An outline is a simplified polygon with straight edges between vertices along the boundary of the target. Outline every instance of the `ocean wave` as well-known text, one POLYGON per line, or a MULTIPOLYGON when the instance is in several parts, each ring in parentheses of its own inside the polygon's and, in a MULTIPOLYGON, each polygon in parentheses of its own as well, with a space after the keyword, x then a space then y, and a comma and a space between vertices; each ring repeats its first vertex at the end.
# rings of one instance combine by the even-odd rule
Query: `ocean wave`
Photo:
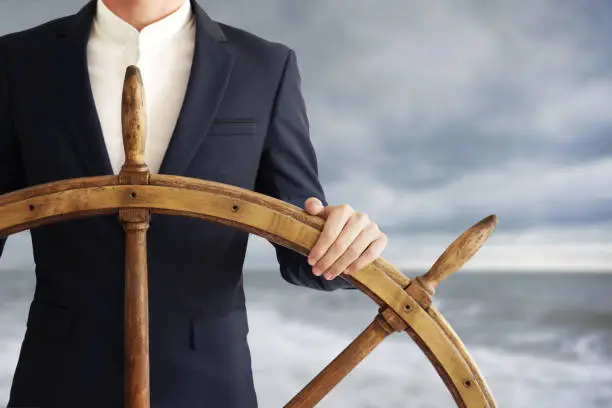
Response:
MULTIPOLYGON (((498 347, 468 347, 483 372, 500 406, 511 408, 552 408, 578 406, 582 408, 612 406, 612 368, 609 364, 593 362, 559 361, 550 358, 505 351, 498 347)), ((261 405, 267 407, 282 406, 343 349, 361 330, 349 334, 344 330, 332 330, 284 318, 272 309, 252 308, 249 313, 251 331, 249 340, 251 345, 256 384, 261 405)), ((359 408, 405 406, 408 396, 413 408, 439 407, 455 407, 454 403, 429 362, 408 337, 397 334, 387 340, 369 355, 319 406, 324 407, 349 406, 359 408)))
MULTIPOLYGON (((248 310, 253 368, 258 398, 262 407, 281 407, 351 342, 365 327, 370 320, 345 320, 337 310, 329 314, 311 304, 312 314, 320 317, 320 322, 315 318, 307 319, 290 314, 265 302, 254 302, 248 310)), ((468 349, 484 374, 501 408, 548 408, 571 407, 591 408, 612 406, 612 365, 609 360, 587 357, 595 348, 596 337, 586 337, 580 342, 566 342, 576 348, 575 352, 585 354, 585 359, 556 359, 552 354, 529 354, 529 347, 510 348, 507 341, 485 344, 467 343, 468 349)), ((317 406, 330 407, 379 408, 405 406, 409 399, 412 408, 434 408, 455 407, 453 400, 428 360, 407 335, 394 334, 375 350, 317 406)), ((18 354, 23 327, 15 318, 6 319, 4 323, 14 322, 6 327, 0 340, 0 406, 7 401, 10 382, 18 354)), ((517 335, 508 339, 517 343, 546 344, 555 333, 543 331, 527 335, 517 335)))
POLYGON ((601 361, 602 356, 609 354, 605 346, 610 344, 601 333, 591 333, 581 337, 574 343, 568 345, 575 354, 583 361, 594 362, 601 361))
POLYGON ((21 344, 21 338, 14 336, 4 336, 0 338, 0 406, 5 407, 8 403, 8 397, 14 370, 16 366, 18 356, 21 344))
POLYGON ((543 314, 539 320, 540 323, 553 326, 560 326, 566 328, 572 328, 582 330, 586 330, 595 329, 600 330, 604 328, 608 330, 612 331, 612 310, 596 310, 573 309, 569 310, 552 310, 543 314))

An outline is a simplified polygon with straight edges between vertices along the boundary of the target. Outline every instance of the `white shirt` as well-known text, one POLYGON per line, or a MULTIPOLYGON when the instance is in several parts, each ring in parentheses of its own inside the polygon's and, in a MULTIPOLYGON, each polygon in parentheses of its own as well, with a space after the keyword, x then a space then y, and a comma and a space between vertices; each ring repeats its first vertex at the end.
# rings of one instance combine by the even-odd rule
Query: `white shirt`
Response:
POLYGON ((182 6, 172 14, 146 27, 139 32, 108 9, 102 0, 98 0, 96 13, 87 47, 88 70, 95 104, 113 171, 118 175, 125 158, 122 137, 121 112, 121 100, 126 68, 130 65, 138 66, 142 75, 146 103, 147 131, 145 150, 145 158, 151 172, 157 173, 175 127, 183 102, 191 69, 195 43, 195 24, 189 0, 185 0, 182 6))

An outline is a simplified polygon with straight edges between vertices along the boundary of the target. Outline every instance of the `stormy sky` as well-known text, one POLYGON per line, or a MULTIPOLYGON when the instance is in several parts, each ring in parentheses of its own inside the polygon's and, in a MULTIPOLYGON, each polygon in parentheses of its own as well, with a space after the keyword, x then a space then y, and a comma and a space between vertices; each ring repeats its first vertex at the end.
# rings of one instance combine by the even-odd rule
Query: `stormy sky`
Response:
MULTIPOLYGON (((612 270, 612 48, 608 45, 612 34, 612 3, 603 1, 533 0, 510 1, 492 0, 437 1, 389 0, 384 1, 318 0, 249 0, 199 2, 214 18, 292 47, 297 53, 321 177, 330 204, 347 203, 371 216, 391 238, 383 256, 400 267, 426 269, 454 238, 478 220, 493 212, 501 218, 497 231, 466 268, 488 270, 612 270)), ((22 29, 77 11, 85 2, 81 0, 0 0, 0 34, 22 29)), ((11 237, 0 267, 32 263, 27 234, 11 237)), ((246 267, 260 268, 276 265, 272 246, 256 236, 251 239, 246 267)))

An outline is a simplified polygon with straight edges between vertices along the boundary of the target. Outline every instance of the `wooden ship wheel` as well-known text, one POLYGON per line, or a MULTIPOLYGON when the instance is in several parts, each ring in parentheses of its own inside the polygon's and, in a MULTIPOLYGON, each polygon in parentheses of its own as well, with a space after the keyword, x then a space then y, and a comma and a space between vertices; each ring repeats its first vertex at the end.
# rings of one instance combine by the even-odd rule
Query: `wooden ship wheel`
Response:
MULTIPOLYGON (((259 193, 229 185, 187 177, 151 174, 144 160, 145 124, 144 88, 138 67, 130 66, 126 71, 122 99, 122 119, 125 162, 119 174, 63 180, 34 186, 0 195, 0 236, 59 221, 94 215, 118 213, 126 235, 125 262, 125 408, 150 408, 149 371, 149 337, 146 243, 150 214, 157 213, 191 217, 231 226, 260 236, 306 256, 316 241, 325 222, 318 217, 311 216, 298 207, 259 193)), ((381 258, 349 276, 343 275, 378 305, 378 313, 370 324, 341 353, 286 404, 285 408, 313 407, 329 392, 384 339, 395 332, 403 332, 412 338, 430 361, 460 408, 495 408, 496 404, 483 377, 458 336, 431 302, 438 284, 465 264, 480 248, 495 229, 498 217, 490 215, 474 225, 458 237, 424 275, 410 279, 389 263, 381 258)))

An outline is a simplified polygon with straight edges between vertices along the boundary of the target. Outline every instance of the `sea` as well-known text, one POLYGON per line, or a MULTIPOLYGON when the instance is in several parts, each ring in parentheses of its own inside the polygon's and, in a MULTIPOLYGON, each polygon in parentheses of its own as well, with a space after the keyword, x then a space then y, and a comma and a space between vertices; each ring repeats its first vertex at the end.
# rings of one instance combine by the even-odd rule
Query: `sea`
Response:
MULTIPOLYGON (((578 273, 479 273, 459 272, 440 285, 434 303, 461 337, 483 374, 500 408, 612 408, 612 274, 578 273)), ((377 306, 359 291, 344 290, 326 292, 290 285, 276 271, 246 270, 245 282, 250 330, 249 334, 255 382, 260 407, 281 407, 306 384, 371 322, 376 313, 377 306)), ((379 408, 388 407, 435 408, 456 407, 449 393, 426 358, 408 336, 397 333, 389 337, 347 376, 317 407, 379 408)), ((0 406, 6 406, 10 384, 25 326, 25 320, 34 282, 31 270, 0 270, 0 406)))

